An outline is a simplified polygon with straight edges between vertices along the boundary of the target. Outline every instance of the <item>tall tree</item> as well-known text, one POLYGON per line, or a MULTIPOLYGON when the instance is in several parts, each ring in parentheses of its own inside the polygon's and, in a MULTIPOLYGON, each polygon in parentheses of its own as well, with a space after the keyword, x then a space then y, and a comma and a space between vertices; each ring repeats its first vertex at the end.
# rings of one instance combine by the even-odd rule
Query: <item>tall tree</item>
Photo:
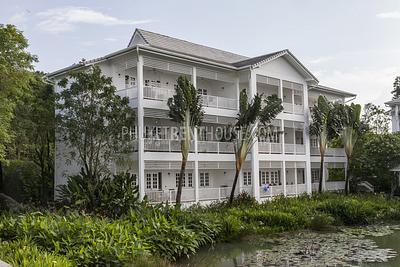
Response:
POLYGON ((201 125, 204 114, 201 100, 201 96, 191 82, 187 78, 186 76, 180 76, 177 80, 177 85, 175 88, 175 95, 168 99, 169 115, 170 119, 178 124, 179 128, 179 133, 181 141, 181 150, 182 158, 181 167, 178 184, 178 188, 176 198, 176 205, 179 206, 181 202, 183 180, 190 148, 190 144, 193 139, 193 131, 197 131, 197 127, 201 125))
POLYGON ((372 133, 380 134, 384 134, 389 132, 389 127, 390 117, 387 111, 386 111, 382 108, 371 103, 369 103, 364 106, 364 109, 362 117, 362 121, 368 128, 368 130, 374 132, 372 133))
POLYGON ((317 137, 319 146, 320 154, 320 165, 319 182, 319 186, 318 191, 322 192, 323 177, 324 171, 324 164, 325 154, 328 147, 329 142, 333 140, 335 136, 334 123, 334 118, 333 113, 334 105, 330 102, 329 102, 325 96, 319 96, 317 103, 311 108, 311 113, 312 121, 309 129, 311 135, 317 137))
POLYGON ((98 65, 82 71, 70 73, 68 77, 61 80, 58 85, 64 89, 56 95, 57 103, 57 113, 56 117, 57 121, 57 138, 66 145, 70 151, 67 156, 72 160, 77 161, 82 167, 88 179, 95 183, 99 181, 101 175, 109 173, 108 169, 111 160, 118 154, 128 149, 127 144, 121 141, 122 128, 126 127, 130 128, 134 126, 134 111, 129 105, 129 99, 116 95, 116 88, 112 83, 112 79, 103 75, 98 65))
POLYGON ((400 76, 397 76, 395 79, 393 86, 393 90, 391 92, 393 96, 392 98, 393 100, 398 99, 400 98, 400 76))
POLYGON ((364 125, 361 121, 360 114, 361 116, 361 105, 352 103, 351 105, 345 105, 341 104, 335 107, 335 111, 336 117, 340 119, 338 125, 337 129, 340 138, 344 147, 347 158, 346 180, 345 183, 345 193, 348 194, 349 192, 349 182, 352 178, 352 163, 354 151, 354 148, 359 137, 363 130, 364 125))
POLYGON ((245 88, 240 93, 239 105, 239 112, 236 119, 236 123, 234 129, 232 129, 230 137, 234 145, 235 155, 235 175, 229 200, 230 205, 233 201, 236 187, 239 175, 247 156, 260 133, 259 128, 260 123, 264 126, 269 125, 274 118, 283 110, 282 100, 277 97, 277 95, 268 96, 264 101, 266 105, 262 105, 262 95, 256 94, 250 102, 245 88))
POLYGON ((31 77, 31 72, 33 69, 33 62, 37 62, 37 58, 31 54, 26 50, 28 46, 28 40, 24 37, 22 32, 12 25, 6 25, 0 24, 0 189, 3 180, 2 173, 2 162, 5 158, 5 152, 6 144, 10 142, 13 136, 10 128, 10 124, 14 115, 14 109, 19 98, 26 93, 31 77))
POLYGON ((15 109, 15 115, 11 123, 14 135, 14 140, 8 146, 7 153, 10 160, 14 159, 18 160, 31 161, 36 164, 40 172, 40 180, 32 178, 30 181, 24 181, 27 193, 32 200, 39 200, 43 204, 48 200, 52 198, 52 190, 54 174, 54 145, 55 123, 55 116, 54 112, 55 98, 54 90, 52 85, 45 82, 43 73, 35 73, 34 77, 31 81, 29 86, 30 92, 21 98, 15 109))

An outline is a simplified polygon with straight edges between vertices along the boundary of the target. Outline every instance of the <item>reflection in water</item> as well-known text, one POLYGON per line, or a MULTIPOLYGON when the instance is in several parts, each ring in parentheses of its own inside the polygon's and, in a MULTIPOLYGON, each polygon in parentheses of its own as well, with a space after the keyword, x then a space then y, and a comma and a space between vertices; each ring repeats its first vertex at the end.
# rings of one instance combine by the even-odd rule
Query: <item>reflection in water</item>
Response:
POLYGON ((395 251, 400 252, 400 230, 388 235, 377 237, 366 237, 367 233, 363 229, 361 234, 358 230, 353 233, 352 231, 332 233, 300 232, 283 234, 278 236, 261 238, 259 237, 249 237, 239 242, 218 244, 214 248, 204 249, 189 260, 180 262, 179 266, 231 267, 242 266, 342 266, 372 266, 387 267, 400 266, 400 257, 396 257, 395 251), (379 263, 369 263, 371 262, 381 262, 379 263))

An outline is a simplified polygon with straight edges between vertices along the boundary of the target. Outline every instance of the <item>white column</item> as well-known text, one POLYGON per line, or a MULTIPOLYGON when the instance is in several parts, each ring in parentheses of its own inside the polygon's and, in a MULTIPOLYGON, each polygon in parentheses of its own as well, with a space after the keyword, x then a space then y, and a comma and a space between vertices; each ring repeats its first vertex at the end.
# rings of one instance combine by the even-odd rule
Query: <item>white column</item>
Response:
MULTIPOLYGON (((198 130, 196 127, 194 130, 194 144, 195 148, 194 167, 194 180, 195 198, 195 202, 198 203, 199 201, 199 172, 198 167, 199 169, 198 154, 198 130)), ((196 89, 197 91, 197 72, 196 67, 193 67, 192 74, 192 83, 193 85, 196 89)))
POLYGON ((138 94, 137 107, 137 115, 138 121, 137 119, 138 131, 137 135, 138 141, 138 169, 139 189, 139 193, 141 200, 145 195, 145 180, 144 167, 145 169, 144 162, 144 141, 143 137, 144 125, 144 119, 143 96, 143 81, 144 83, 143 74, 143 56, 138 55, 137 67, 137 82, 138 86, 137 87, 138 91, 137 96, 138 94))
MULTIPOLYGON (((260 200, 260 196, 259 175, 259 168, 258 147, 258 140, 256 139, 253 146, 252 145, 251 154, 251 159, 252 179, 253 195, 256 200, 258 201, 260 200)), ((250 70, 249 91, 249 97, 253 98, 253 96, 257 93, 257 89, 256 74, 254 70, 250 70)), ((258 125, 255 126, 258 127, 258 125)))
POLYGON ((239 174, 238 181, 239 179, 238 183, 239 181, 239 192, 240 194, 243 190, 243 170, 242 168, 239 174))
POLYGON ((297 162, 295 162, 294 166, 294 170, 295 186, 295 195, 298 196, 298 183, 297 168, 297 162))
POLYGON ((282 182, 283 186, 283 191, 285 197, 287 194, 286 176, 286 161, 283 161, 282 164, 282 178, 283 178, 282 182))
POLYGON ((281 119, 281 122, 282 136, 281 140, 282 144, 282 154, 285 155, 285 132, 284 134, 285 126, 284 121, 285 120, 281 119))
POLYGON ((392 131, 394 132, 398 132, 400 131, 400 127, 399 122, 400 124, 399 106, 397 103, 394 108, 395 113, 393 117, 392 118, 392 131))
POLYGON ((303 93, 304 115, 305 121, 303 129, 303 136, 305 147, 306 155, 305 153, 306 158, 305 175, 305 179, 307 191, 307 193, 311 195, 312 193, 312 189, 311 168, 311 163, 310 142, 310 136, 308 131, 307 130, 310 123, 310 117, 308 97, 308 87, 306 83, 303 85, 304 89, 303 93))

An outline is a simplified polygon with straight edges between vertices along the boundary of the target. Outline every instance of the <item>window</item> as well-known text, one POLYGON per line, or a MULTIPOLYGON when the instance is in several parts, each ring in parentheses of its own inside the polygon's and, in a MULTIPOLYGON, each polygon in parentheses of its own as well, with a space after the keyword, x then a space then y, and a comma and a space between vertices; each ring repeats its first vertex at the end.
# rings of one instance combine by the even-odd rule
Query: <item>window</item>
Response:
POLYGON ((318 142, 317 138, 313 138, 309 141, 312 141, 310 143, 311 147, 316 148, 318 148, 318 142))
POLYGON ((297 171, 297 183, 300 184, 305 184, 305 172, 304 168, 298 168, 297 171))
POLYGON ((270 183, 269 178, 269 172, 267 171, 260 171, 260 186, 265 184, 269 184, 270 183))
POLYGON ((210 184, 209 177, 209 173, 207 172, 201 172, 199 177, 200 183, 200 187, 208 187, 210 184))
POLYGON ((251 172, 243 172, 243 185, 246 186, 250 186, 251 184, 251 172))
POLYGON ((136 78, 128 75, 125 75, 125 88, 129 88, 135 86, 136 84, 136 78))
POLYGON ((145 80, 144 85, 145 86, 150 86, 150 80, 145 80))
POLYGON ((297 131, 296 129, 295 136, 296 140, 296 144, 304 144, 303 139, 303 132, 301 131, 297 131))
POLYGON ((159 189, 159 174, 157 173, 147 173, 146 176, 146 188, 149 189, 159 189))
POLYGON ((274 171, 270 171, 270 181, 271 185, 279 185, 280 183, 280 170, 276 170, 274 171))
POLYGON ((193 180, 192 173, 188 173, 187 176, 188 187, 193 187, 193 180))
POLYGON ((315 183, 319 183, 319 178, 320 174, 319 176, 320 169, 318 168, 319 169, 315 168, 312 168, 311 171, 312 182, 315 183))
MULTIPOLYGON (((179 180, 180 174, 179 172, 177 173, 176 174, 176 186, 178 189, 179 184, 179 180)), ((182 182, 182 187, 183 187, 187 186, 185 184, 186 176, 185 178, 185 173, 183 173, 182 182)))
POLYGON ((207 89, 202 89, 200 88, 197 90, 198 94, 203 95, 207 95, 208 94, 207 89))

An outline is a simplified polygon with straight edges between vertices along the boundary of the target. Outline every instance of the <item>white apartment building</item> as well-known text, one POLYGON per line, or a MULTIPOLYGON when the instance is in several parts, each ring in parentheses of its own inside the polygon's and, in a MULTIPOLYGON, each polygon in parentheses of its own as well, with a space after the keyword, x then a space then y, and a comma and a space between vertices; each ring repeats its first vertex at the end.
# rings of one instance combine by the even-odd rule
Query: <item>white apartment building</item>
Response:
MULTIPOLYGON (((394 99, 385 103, 387 106, 391 108, 390 112, 391 116, 392 126, 392 132, 395 133, 400 132, 400 99, 398 98, 399 99, 394 99)), ((399 185, 400 183, 400 165, 392 169, 392 171, 398 174, 399 180, 399 185)))
MULTIPOLYGON (((220 200, 229 196, 235 172, 235 159, 232 143, 217 141, 214 137, 219 128, 233 122, 238 112, 238 98, 240 90, 247 89, 250 96, 258 92, 266 96, 276 94, 283 100, 284 111, 272 122, 283 133, 259 139, 253 146, 240 176, 237 192, 247 191, 259 201, 281 194, 291 196, 306 193, 310 194, 318 188, 320 161, 318 145, 315 139, 307 134, 310 117, 310 108, 316 101, 319 95, 324 95, 332 101, 346 101, 346 98, 354 98, 355 94, 320 85, 316 77, 287 49, 251 58, 136 28, 127 48, 97 59, 82 62, 49 74, 50 78, 56 82, 67 75, 68 71, 94 65, 100 66, 104 74, 111 76, 120 96, 127 96, 137 115, 137 129, 135 146, 128 156, 132 163, 127 166, 113 165, 114 171, 129 171, 136 174, 141 196, 145 195, 154 202, 174 201, 177 189, 177 179, 180 170, 181 158, 179 141, 170 138, 171 128, 177 125, 168 118, 167 99, 173 95, 177 78, 181 75, 186 75, 202 95, 205 114, 202 129, 193 142, 186 171, 182 196, 182 202, 190 203, 220 200), (266 191, 266 183, 270 187, 266 191)), ((344 181, 329 181, 329 170, 333 168, 346 168, 346 159, 344 150, 339 148, 330 148, 327 153, 324 167, 326 176, 323 187, 327 190, 344 190, 344 181)), ((55 186, 65 183, 67 175, 78 172, 77 163, 67 163, 65 144, 56 143, 55 186)))

